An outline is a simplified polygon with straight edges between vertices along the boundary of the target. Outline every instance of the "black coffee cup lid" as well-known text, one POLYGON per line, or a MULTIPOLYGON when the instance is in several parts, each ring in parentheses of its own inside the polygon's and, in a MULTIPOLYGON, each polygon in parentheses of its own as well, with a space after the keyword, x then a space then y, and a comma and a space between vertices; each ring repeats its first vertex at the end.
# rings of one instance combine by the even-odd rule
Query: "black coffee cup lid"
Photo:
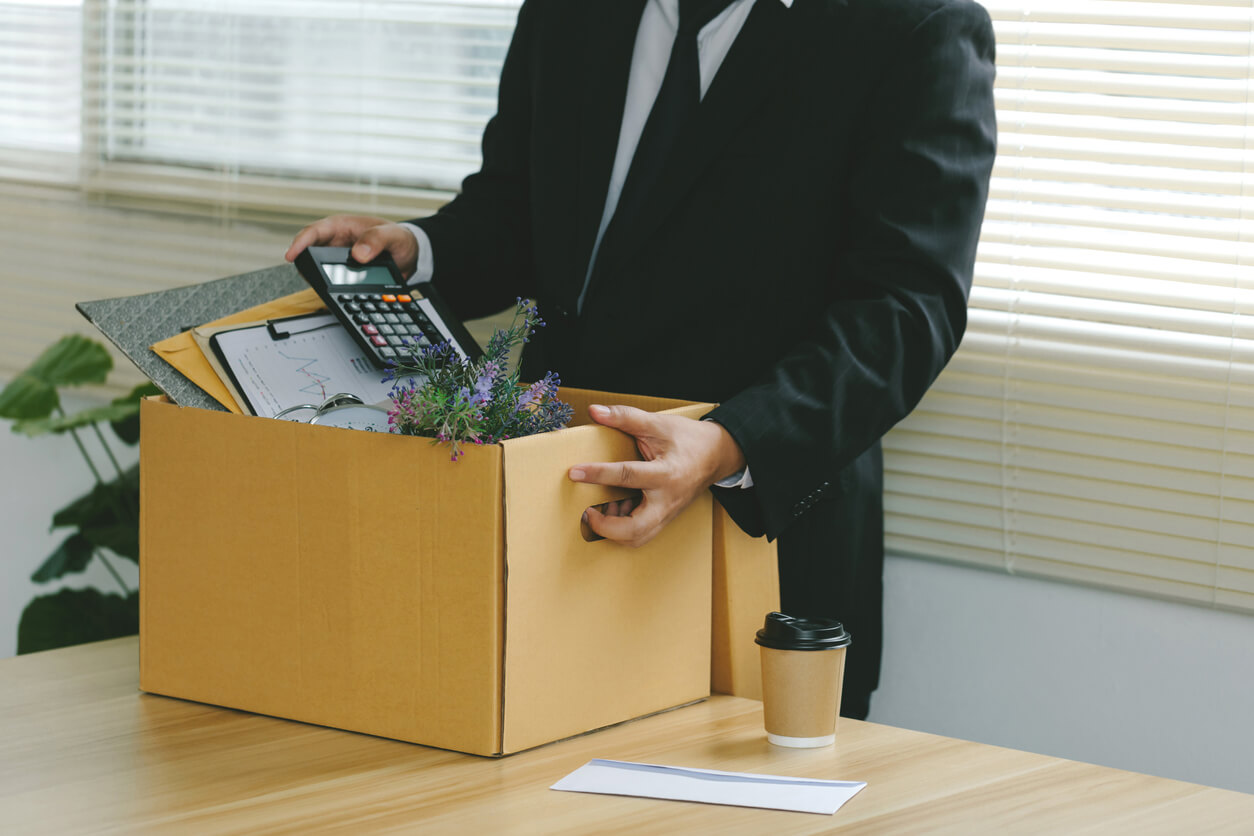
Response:
POLYGON ((825 650, 848 646, 852 639, 840 621, 825 619, 808 619, 792 617, 778 612, 771 612, 766 617, 764 627, 756 633, 756 643, 767 648, 786 650, 825 650))

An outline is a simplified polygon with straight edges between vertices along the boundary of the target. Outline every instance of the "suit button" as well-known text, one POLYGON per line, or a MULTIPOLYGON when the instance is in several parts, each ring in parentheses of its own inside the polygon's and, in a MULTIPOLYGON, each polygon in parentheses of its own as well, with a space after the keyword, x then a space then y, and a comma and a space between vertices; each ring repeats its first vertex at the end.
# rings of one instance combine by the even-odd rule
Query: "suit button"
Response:
POLYGON ((557 317, 564 319, 569 318, 570 314, 568 309, 564 306, 559 304, 554 306, 553 310, 557 317))

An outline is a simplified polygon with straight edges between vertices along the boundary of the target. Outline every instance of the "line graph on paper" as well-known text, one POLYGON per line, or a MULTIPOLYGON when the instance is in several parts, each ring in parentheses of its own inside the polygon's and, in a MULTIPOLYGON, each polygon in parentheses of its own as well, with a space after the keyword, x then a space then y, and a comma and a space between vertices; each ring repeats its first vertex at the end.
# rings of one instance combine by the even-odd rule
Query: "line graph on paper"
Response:
POLYGON ((286 408, 306 404, 319 405, 328 397, 345 392, 359 396, 367 403, 378 403, 389 398, 391 384, 382 382, 383 373, 372 364, 340 324, 328 314, 326 326, 295 334, 284 340, 272 340, 266 328, 249 328, 218 335, 218 339, 241 390, 256 414, 271 417, 286 408))
POLYGON ((317 358, 293 356, 279 349, 279 357, 301 364, 296 369, 296 373, 309 381, 306 385, 299 388, 300 391, 315 399, 319 402, 324 401, 331 393, 327 392, 326 383, 331 379, 329 375, 321 374, 318 370, 321 361, 317 358))

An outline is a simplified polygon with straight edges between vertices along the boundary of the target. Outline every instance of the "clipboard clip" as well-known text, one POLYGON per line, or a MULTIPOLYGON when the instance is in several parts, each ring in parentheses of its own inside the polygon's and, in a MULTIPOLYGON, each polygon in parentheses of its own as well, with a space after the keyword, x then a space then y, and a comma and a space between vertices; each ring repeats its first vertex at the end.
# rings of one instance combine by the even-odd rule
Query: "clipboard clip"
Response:
POLYGON ((308 327, 300 327, 301 320, 306 320, 326 317, 326 310, 269 320, 266 324, 268 332, 272 340, 284 340, 295 334, 305 333, 336 325, 338 322, 315 324, 308 324, 308 327))

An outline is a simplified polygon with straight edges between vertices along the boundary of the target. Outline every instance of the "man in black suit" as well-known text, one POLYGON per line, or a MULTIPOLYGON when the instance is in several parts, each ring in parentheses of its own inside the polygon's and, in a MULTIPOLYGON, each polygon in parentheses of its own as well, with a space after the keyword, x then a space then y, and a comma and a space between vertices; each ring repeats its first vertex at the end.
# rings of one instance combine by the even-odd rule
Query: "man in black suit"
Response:
POLYGON ((971 0, 529 0, 523 6, 501 77, 499 110, 484 132, 482 170, 466 179, 460 196, 412 230, 374 218, 335 215, 300 231, 288 257, 313 244, 351 245, 361 261, 387 248, 406 272, 425 268, 460 317, 496 313, 518 296, 534 298, 548 321, 523 357, 526 379, 553 368, 569 386, 720 402, 704 422, 691 422, 614 406, 594 411, 593 419, 636 435, 645 462, 579 464, 570 478, 641 489, 639 505, 589 517, 592 528, 618 542, 644 543, 700 493, 710 489, 747 533, 778 538, 782 609, 791 615, 838 617, 853 635, 842 714, 864 718, 879 674, 883 551, 881 436, 912 409, 960 343, 995 142, 992 90, 994 39, 988 15, 971 0), (647 65, 660 38, 666 73, 647 65), (696 37, 698 52, 681 55, 681 38, 696 37), (686 89, 691 107, 671 95, 686 89))

